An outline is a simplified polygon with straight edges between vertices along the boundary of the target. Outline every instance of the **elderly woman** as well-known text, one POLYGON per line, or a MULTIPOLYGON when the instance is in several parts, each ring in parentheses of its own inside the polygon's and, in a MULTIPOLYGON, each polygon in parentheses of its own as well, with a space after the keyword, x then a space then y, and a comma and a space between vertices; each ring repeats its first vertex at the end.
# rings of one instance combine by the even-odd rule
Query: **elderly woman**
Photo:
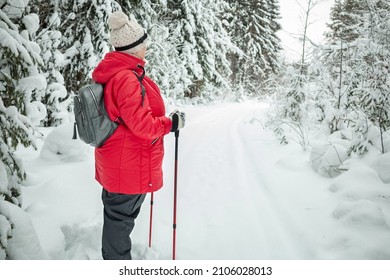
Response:
POLYGON ((130 234, 133 229, 135 220, 147 193, 159 190, 163 185, 162 163, 164 154, 163 137, 170 132, 174 132, 184 127, 185 119, 185 114, 175 110, 169 117, 165 116, 165 106, 158 87, 150 78, 146 76, 144 71, 146 49, 147 33, 137 22, 129 20, 128 16, 122 12, 118 11, 113 13, 108 20, 110 31, 110 39, 115 51, 108 53, 95 69, 92 76, 95 81, 104 85, 104 101, 109 117, 113 120, 117 120, 120 124, 112 136, 100 147, 95 149, 96 180, 103 186, 102 199, 104 207, 104 221, 102 239, 102 253, 103 259, 131 259, 131 243, 130 234))

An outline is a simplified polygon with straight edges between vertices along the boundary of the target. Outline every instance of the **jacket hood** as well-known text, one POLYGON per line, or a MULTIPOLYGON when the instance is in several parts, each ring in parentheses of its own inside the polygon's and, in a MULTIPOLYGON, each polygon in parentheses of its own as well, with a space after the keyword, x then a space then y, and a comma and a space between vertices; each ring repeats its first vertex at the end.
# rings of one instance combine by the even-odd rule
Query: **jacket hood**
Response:
POLYGON ((138 74, 142 74, 142 69, 136 66, 140 65, 144 67, 145 63, 142 59, 139 58, 126 53, 114 51, 114 52, 107 53, 103 59, 94 70, 92 74, 93 80, 98 83, 105 84, 116 74, 121 71, 126 70, 135 70, 138 74))

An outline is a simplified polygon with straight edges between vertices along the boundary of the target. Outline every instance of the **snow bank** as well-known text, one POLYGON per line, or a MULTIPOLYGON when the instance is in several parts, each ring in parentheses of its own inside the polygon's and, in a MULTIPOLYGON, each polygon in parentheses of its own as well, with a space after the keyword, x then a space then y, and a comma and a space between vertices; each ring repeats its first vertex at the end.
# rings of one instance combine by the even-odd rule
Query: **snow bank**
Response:
POLYGON ((23 158, 26 165, 28 179, 24 184, 22 189, 23 201, 23 207, 30 217, 40 240, 43 249, 50 259, 97 259, 100 255, 100 238, 101 234, 102 204, 100 200, 101 186, 94 180, 94 171, 93 148, 79 140, 73 140, 73 124, 66 124, 55 128, 38 128, 43 135, 37 142, 39 150, 34 152, 26 149, 20 151, 19 156, 23 158))
POLYGON ((4 216, 0 220, 1 229, 4 225, 9 237, 11 234, 11 229, 8 222, 6 220, 8 219, 12 224, 12 234, 11 239, 5 240, 3 234, 0 234, 3 237, 1 242, 6 242, 6 251, 9 259, 23 259, 27 260, 38 259, 46 259, 47 257, 41 248, 39 240, 31 221, 31 220, 27 213, 17 206, 6 201, 0 201, 0 213, 4 216), (5 215, 7 219, 3 219, 5 215))
MULTIPOLYGON (((337 225, 337 229, 333 234, 331 239, 328 244, 329 251, 336 251, 339 258, 358 259, 390 259, 390 241, 390 219, 389 215, 390 211, 390 185, 383 183, 376 170, 372 168, 362 159, 350 159, 347 163, 349 170, 341 175, 330 185, 329 190, 335 194, 335 199, 339 201, 338 206, 332 211, 332 216, 337 225)), ((382 172, 381 168, 377 169, 382 172)))
POLYGON ((365 163, 358 159, 354 159, 348 164, 350 165, 349 170, 341 175, 331 184, 329 189, 333 192, 339 194, 343 199, 350 200, 355 200, 364 199, 377 200, 381 198, 385 198, 390 199, 390 189, 389 185, 383 183, 379 177, 375 170, 370 167, 365 163))
POLYGON ((86 144, 79 139, 72 139, 73 135, 73 124, 69 123, 68 124, 64 124, 54 129, 47 137, 41 151, 40 156, 44 160, 54 161, 61 160, 59 161, 71 162, 84 161, 89 159, 91 154, 91 147, 86 144))
POLYGON ((310 161, 314 170, 318 173, 323 176, 332 178, 337 176, 342 172, 340 167, 347 158, 348 160, 348 142, 340 139, 339 141, 324 143, 320 142, 312 144, 310 155, 310 161))
POLYGON ((377 173, 380 179, 385 183, 389 184, 390 182, 390 152, 379 156, 378 157, 373 163, 372 166, 373 168, 377 173))
POLYGON ((372 201, 363 199, 356 201, 345 201, 341 202, 338 206, 333 212, 333 217, 341 221, 347 225, 355 226, 354 225, 368 226, 383 227, 387 228, 389 227, 386 221, 384 213, 381 207, 372 201))
POLYGON ((61 230, 65 238, 65 249, 63 253, 65 259, 71 259, 78 260, 85 259, 92 260, 101 259, 101 254, 100 250, 101 244, 101 234, 102 224, 98 222, 94 221, 90 221, 84 223, 72 225, 73 226, 66 225, 62 226, 61 230))

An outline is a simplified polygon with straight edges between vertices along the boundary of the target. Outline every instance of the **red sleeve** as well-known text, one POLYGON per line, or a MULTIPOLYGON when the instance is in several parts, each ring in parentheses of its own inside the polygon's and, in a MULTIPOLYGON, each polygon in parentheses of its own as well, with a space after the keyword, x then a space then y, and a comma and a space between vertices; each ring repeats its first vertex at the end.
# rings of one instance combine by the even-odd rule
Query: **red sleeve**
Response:
POLYGON ((118 82, 116 87, 117 95, 117 100, 119 112, 121 117, 131 132, 136 136, 143 139, 149 139, 151 140, 169 133, 172 126, 172 122, 169 118, 164 116, 158 117, 153 116, 146 93, 143 104, 142 106, 141 86, 138 80, 133 73, 123 76, 118 82))

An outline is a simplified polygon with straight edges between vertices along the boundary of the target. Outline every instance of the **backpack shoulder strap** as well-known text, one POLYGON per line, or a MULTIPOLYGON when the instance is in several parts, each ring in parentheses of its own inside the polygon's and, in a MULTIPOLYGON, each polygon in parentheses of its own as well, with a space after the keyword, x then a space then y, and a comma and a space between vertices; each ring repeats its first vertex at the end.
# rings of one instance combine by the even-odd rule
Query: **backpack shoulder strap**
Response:
MULTIPOLYGON (((145 88, 143 84, 143 80, 145 76, 145 70, 143 66, 139 64, 138 63, 137 68, 140 68, 142 71, 141 75, 138 74, 137 71, 133 70, 131 70, 133 73, 136 77, 140 84, 141 88, 141 93, 142 99, 141 103, 142 107, 144 103, 144 98, 146 94, 146 92, 145 88)), ((131 71, 128 69, 124 70, 123 70, 117 73, 116 75, 122 72, 129 71, 131 71)))
POLYGON ((137 68, 140 68, 142 70, 142 74, 140 75, 138 75, 136 71, 132 70, 132 71, 135 75, 140 83, 141 89, 141 93, 142 99, 141 106, 143 106, 145 94, 146 94, 146 90, 145 89, 142 82, 145 75, 145 71, 143 66, 139 64, 138 63, 137 68))

